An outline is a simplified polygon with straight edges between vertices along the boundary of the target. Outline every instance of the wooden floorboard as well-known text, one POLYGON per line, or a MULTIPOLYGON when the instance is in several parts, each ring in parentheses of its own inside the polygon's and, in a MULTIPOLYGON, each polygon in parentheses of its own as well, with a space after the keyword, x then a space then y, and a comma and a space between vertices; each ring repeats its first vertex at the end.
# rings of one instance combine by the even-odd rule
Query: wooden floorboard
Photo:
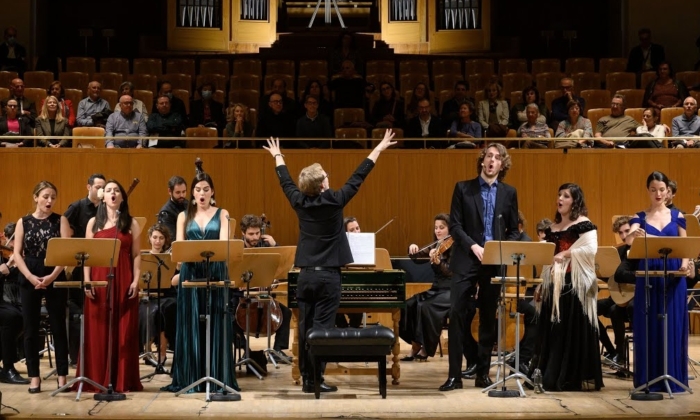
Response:
MULTIPOLYGON (((275 417, 288 419, 301 418, 434 418, 538 419, 543 418, 593 418, 608 419, 619 418, 652 419, 679 416, 690 418, 700 417, 700 395, 685 393, 656 402, 641 402, 629 400, 632 381, 604 375, 605 388, 599 392, 570 392, 537 394, 528 390, 526 398, 492 399, 473 386, 473 381, 465 381, 465 389, 444 393, 436 390, 446 378, 448 365, 446 356, 433 358, 426 362, 401 363, 401 385, 392 386, 389 380, 387 399, 383 400, 379 395, 376 378, 369 376, 327 376, 327 382, 339 386, 339 392, 322 395, 320 400, 315 400, 313 394, 303 394, 299 386, 293 385, 290 366, 282 366, 277 370, 269 363, 270 374, 263 380, 239 373, 238 383, 242 389, 242 402, 205 402, 203 393, 175 397, 172 393, 159 391, 161 387, 170 383, 170 378, 164 375, 156 377, 150 382, 144 382, 144 392, 128 394, 126 402, 99 403, 93 400, 93 394, 83 394, 80 402, 75 402, 75 393, 61 394, 53 398, 48 395, 56 386, 55 379, 51 378, 42 384, 44 392, 34 395, 27 394, 27 386, 0 385, 3 406, 0 415, 7 419, 80 418, 92 417, 110 419, 181 418, 207 417, 249 419, 275 417)), ((690 336, 690 357, 700 360, 700 336, 690 336)), ((153 368, 141 365, 142 375, 152 372, 153 368)), ((700 380, 690 380, 690 386, 699 389, 700 380)), ((47 360, 42 360, 42 372, 48 372, 47 360)), ((508 382, 508 389, 515 389, 515 382, 508 382)), ((24 375, 24 366, 18 363, 17 368, 24 375)), ((408 346, 402 344, 402 353, 408 352, 408 346)), ((262 342, 254 342, 254 347, 263 347, 262 342)))

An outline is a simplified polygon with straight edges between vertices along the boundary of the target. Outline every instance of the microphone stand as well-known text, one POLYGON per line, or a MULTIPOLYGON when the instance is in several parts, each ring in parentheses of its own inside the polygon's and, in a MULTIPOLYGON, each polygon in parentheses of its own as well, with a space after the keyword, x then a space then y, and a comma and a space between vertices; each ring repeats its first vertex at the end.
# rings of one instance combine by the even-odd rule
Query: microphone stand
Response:
POLYGON ((107 391, 94 394, 94 399, 98 401, 120 401, 126 399, 126 395, 122 393, 118 393, 114 391, 112 378, 113 334, 113 284, 115 276, 114 257, 116 250, 116 246, 119 230, 119 221, 120 211, 116 210, 117 219, 115 223, 115 231, 113 251, 110 261, 110 269, 107 277, 108 281, 107 297, 109 317, 108 318, 109 322, 108 333, 107 374, 108 384, 107 391))

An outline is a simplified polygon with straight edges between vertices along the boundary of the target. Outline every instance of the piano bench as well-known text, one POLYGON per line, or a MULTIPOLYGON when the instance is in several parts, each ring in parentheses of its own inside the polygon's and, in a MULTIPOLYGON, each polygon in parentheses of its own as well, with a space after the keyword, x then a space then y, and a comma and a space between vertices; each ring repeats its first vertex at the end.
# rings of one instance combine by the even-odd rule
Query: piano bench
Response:
POLYGON ((312 361, 314 373, 315 399, 320 399, 320 368, 324 362, 377 362, 380 395, 385 399, 387 383, 386 374, 386 356, 390 354, 396 339, 392 330, 382 326, 363 328, 313 328, 307 332, 306 340, 309 356, 312 361))

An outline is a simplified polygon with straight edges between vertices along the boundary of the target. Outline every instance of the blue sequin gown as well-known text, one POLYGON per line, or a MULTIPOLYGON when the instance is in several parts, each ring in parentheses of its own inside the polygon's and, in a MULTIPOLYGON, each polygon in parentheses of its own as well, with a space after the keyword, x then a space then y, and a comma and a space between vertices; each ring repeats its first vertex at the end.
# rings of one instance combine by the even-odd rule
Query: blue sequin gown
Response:
MULTIPOLYGON (((177 296, 177 311, 175 353, 172 371, 172 383, 162 390, 176 392, 186 387, 200 378, 206 376, 205 340, 206 336, 205 322, 199 322, 199 316, 206 314, 206 288, 182 288, 182 282, 194 279, 202 279, 206 277, 206 263, 184 263, 181 268, 177 296)), ((213 288, 211 294, 211 376, 239 391, 234 369, 232 343, 234 335, 230 313, 224 314, 224 291, 219 288, 213 288), (223 343, 223 331, 224 325, 226 329, 227 343, 223 343), (224 371, 224 358, 226 358, 228 368, 224 371)), ((186 240, 216 240, 220 238, 220 209, 218 209, 203 231, 193 220, 186 227, 186 240)), ((210 266, 214 280, 224 279, 226 275, 226 266, 224 262, 213 262, 210 266)), ((194 389, 198 392, 205 392, 206 383, 202 383, 194 389)), ((217 386, 212 385, 212 390, 217 390, 217 386)))
MULTIPOLYGON (((688 318, 686 298, 687 288, 685 277, 675 278, 666 282, 666 293, 664 293, 664 279, 659 277, 650 277, 649 345, 648 376, 649 381, 663 374, 663 322, 657 315, 663 313, 664 299, 665 295, 668 318, 668 350, 667 355, 669 375, 688 385, 688 318)), ((647 361, 645 305, 645 277, 637 277, 634 300, 633 332, 634 336, 634 386, 638 387, 647 381, 647 361)), ((686 220, 679 217, 679 210, 672 209, 670 222, 659 231, 653 226, 645 224, 645 212, 640 212, 630 220, 630 225, 637 223, 650 235, 659 236, 679 236, 678 227, 686 229, 686 220)), ((663 270, 663 259, 648 259, 649 270, 663 270)), ((669 271, 678 270, 681 265, 681 259, 669 259, 666 266, 669 271)), ((662 380, 649 387, 652 392, 667 391, 662 380)), ((682 388, 669 381, 672 392, 684 392, 682 388)), ((641 259, 639 265, 640 270, 645 270, 645 260, 641 259)))

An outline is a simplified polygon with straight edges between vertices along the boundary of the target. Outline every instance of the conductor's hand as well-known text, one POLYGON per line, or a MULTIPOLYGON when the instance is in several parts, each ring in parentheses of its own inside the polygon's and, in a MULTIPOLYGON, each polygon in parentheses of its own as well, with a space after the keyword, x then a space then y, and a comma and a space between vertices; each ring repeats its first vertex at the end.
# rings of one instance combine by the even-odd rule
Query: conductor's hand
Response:
POLYGON ((395 134, 392 129, 387 129, 382 140, 374 149, 380 152, 381 152, 394 145, 398 143, 396 142, 391 140, 394 138, 395 134))
POLYGON ((272 156, 275 157, 275 155, 279 154, 281 155, 279 138, 275 138, 271 137, 267 140, 267 146, 263 146, 264 149, 269 151, 272 156))
POLYGON ((419 248, 417 244, 411 244, 408 249, 409 256, 410 255, 412 255, 418 252, 419 250, 419 248))
POLYGON ((482 261, 483 258, 484 248, 478 245, 479 244, 475 244, 471 246, 471 249, 472 251, 479 260, 480 261, 482 261))
POLYGON ((139 291, 138 286, 138 281, 135 281, 131 283, 131 284, 128 291, 128 298, 131 299, 137 298, 138 296, 139 291))

